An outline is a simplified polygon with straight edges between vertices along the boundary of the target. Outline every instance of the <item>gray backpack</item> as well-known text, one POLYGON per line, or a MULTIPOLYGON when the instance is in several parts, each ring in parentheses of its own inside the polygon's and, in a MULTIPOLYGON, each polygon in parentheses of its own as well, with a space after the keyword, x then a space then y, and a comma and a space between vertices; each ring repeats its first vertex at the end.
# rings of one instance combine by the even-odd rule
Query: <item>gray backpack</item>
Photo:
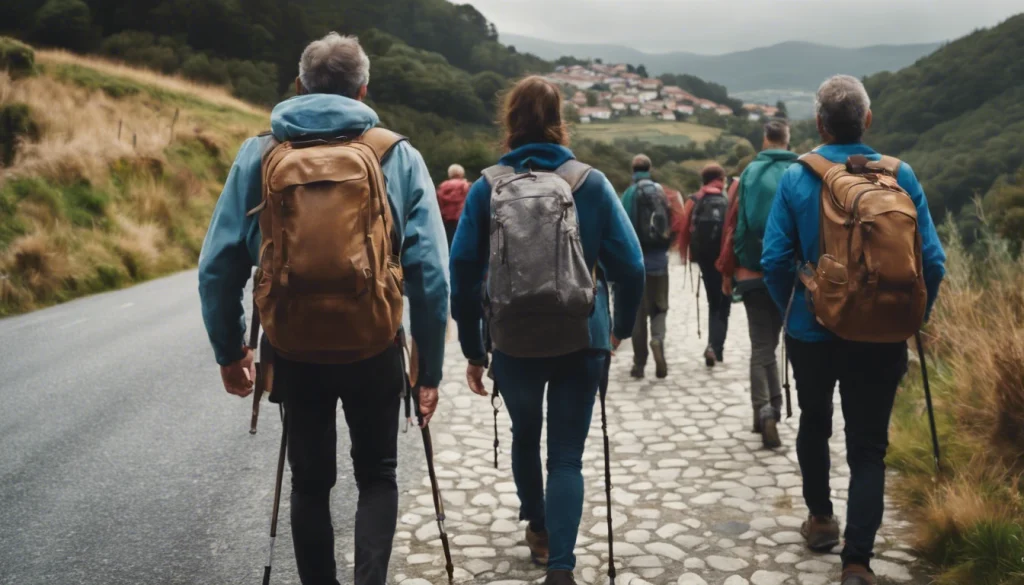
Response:
POLYGON ((517 174, 511 167, 497 166, 486 169, 483 174, 491 186, 490 258, 487 281, 487 313, 490 336, 495 349, 512 357, 554 357, 586 349, 590 346, 589 318, 593 311, 596 291, 595 279, 584 257, 580 236, 574 193, 585 181, 592 168, 573 159, 554 171, 530 171, 517 174))

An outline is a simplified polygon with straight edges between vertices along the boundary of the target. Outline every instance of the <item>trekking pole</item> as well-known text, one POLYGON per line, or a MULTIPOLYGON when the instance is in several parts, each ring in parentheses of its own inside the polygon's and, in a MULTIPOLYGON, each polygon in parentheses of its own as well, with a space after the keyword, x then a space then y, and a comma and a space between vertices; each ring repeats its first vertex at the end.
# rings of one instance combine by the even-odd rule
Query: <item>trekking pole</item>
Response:
POLYGON ((284 413, 283 406, 279 405, 282 419, 282 435, 276 475, 275 490, 272 512, 269 540, 269 547, 267 561, 264 570, 262 584, 269 585, 273 559, 274 546, 277 532, 283 477, 284 466, 287 446, 287 418, 284 413))
POLYGON ((445 512, 434 465, 434 460, 431 434, 428 426, 423 423, 423 416, 419 408, 418 392, 415 392, 417 417, 420 424, 424 446, 436 518, 446 562, 445 568, 448 576, 449 584, 454 581, 454 567, 447 534, 445 527, 445 512))
POLYGON ((921 333, 917 332, 915 335, 918 352, 921 365, 922 377, 929 419, 933 448, 933 455, 937 474, 941 474, 940 448, 938 439, 936 422, 927 371, 924 348, 921 333))
POLYGON ((609 585, 615 585, 616 570, 615 565, 612 511, 610 457, 610 448, 607 425, 606 402, 606 396, 609 383, 611 360, 611 352, 606 355, 606 362, 600 382, 599 392, 601 407, 601 414, 604 454, 606 503, 608 538, 609 566, 608 573, 609 585))
POLYGON ((697 322, 697 326, 698 340, 702 339, 701 330, 700 303, 699 304, 700 296, 700 286, 702 279, 702 273, 700 270, 698 273, 698 281, 695 287, 696 291, 696 302, 697 322))
POLYGON ((789 366, 785 339, 783 339, 782 348, 782 356, 783 378, 782 386, 785 392, 787 413, 787 419, 791 419, 793 415, 791 389, 790 383, 789 366))
POLYGON ((494 427, 494 440, 493 444, 494 450, 494 468, 498 469, 499 448, 498 423, 498 415, 503 403, 503 402, 500 396, 497 382, 493 380, 492 387, 491 404, 493 409, 494 427))

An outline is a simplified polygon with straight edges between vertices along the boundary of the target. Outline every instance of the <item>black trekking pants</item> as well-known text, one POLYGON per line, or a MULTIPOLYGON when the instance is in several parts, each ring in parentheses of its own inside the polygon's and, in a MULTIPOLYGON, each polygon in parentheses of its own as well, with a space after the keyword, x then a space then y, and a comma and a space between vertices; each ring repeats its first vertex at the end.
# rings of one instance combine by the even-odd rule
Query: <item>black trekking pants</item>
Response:
POLYGON ((803 479, 803 495, 811 514, 818 516, 833 515, 833 506, 830 497, 830 459, 829 440, 832 434, 833 392, 838 381, 845 426, 847 454, 850 476, 845 544, 842 554, 843 564, 857 563, 867 566, 873 554, 875 536, 881 524, 884 509, 885 457, 888 445, 888 429, 897 387, 907 369, 907 348, 905 343, 887 344, 859 343, 836 339, 822 342, 801 342, 787 335, 786 342, 794 373, 801 416, 797 442, 797 453, 803 479))
POLYGON ((722 292, 722 276, 715 267, 713 263, 701 263, 700 268, 706 292, 708 311, 708 333, 709 345, 713 350, 718 360, 722 361, 731 310, 732 298, 722 292))
POLYGON ((337 477, 336 444, 336 422, 337 404, 340 399, 349 430, 354 475, 359 494, 355 522, 355 567, 352 581, 357 585, 385 585, 398 514, 397 463, 397 443, 401 397, 405 384, 400 348, 394 346, 378 356, 354 364, 324 365, 291 362, 278 357, 275 366, 275 386, 283 389, 288 437, 288 460, 292 472, 291 521, 297 567, 302 585, 337 585, 334 536, 330 507, 330 494, 337 477))

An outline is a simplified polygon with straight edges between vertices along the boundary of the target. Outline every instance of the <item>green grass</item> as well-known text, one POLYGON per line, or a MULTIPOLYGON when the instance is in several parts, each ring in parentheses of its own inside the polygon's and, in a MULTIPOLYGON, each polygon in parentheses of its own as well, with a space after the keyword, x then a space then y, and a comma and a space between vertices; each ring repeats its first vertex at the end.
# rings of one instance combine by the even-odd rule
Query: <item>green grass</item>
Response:
POLYGON ((654 145, 671 146, 685 146, 691 144, 703 144, 719 137, 724 132, 720 129, 687 122, 654 121, 648 118, 631 117, 618 121, 575 125, 575 131, 578 136, 607 143, 613 143, 619 140, 640 140, 654 145))

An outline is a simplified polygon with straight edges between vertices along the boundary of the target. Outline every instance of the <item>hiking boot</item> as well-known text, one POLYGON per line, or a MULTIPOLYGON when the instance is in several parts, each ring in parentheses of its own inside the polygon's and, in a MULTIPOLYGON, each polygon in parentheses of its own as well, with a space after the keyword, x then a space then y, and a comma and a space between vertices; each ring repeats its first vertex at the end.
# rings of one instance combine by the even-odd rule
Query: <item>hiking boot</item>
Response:
POLYGON ((530 551, 532 561, 539 566, 547 566, 549 559, 549 538, 547 530, 535 532, 528 526, 526 530, 526 542, 530 551))
POLYGON ((655 340, 652 340, 650 345, 656 366, 656 377, 660 379, 666 378, 668 374, 667 364, 665 359, 663 342, 655 340))
POLYGON ((778 430, 778 423, 775 417, 766 417, 761 421, 762 431, 762 438, 763 446, 768 449, 773 449, 781 447, 782 443, 778 430))
POLYGON ((762 418, 759 411, 755 409, 754 414, 754 419, 752 431, 755 434, 762 434, 763 430, 762 423, 762 418))
POLYGON ((714 350, 709 345, 704 353, 705 362, 707 367, 714 367, 716 360, 716 356, 714 350))
POLYGON ((828 516, 820 517, 811 515, 802 525, 800 532, 806 541, 808 548, 815 552, 827 552, 840 543, 840 530, 839 523, 835 516, 828 516))
POLYGON ((637 379, 643 379, 645 375, 644 370, 644 366, 634 365, 631 370, 630 374, 632 378, 637 379))
POLYGON ((868 568, 863 565, 852 563, 843 569, 841 585, 876 585, 876 580, 874 575, 868 568))
POLYGON ((577 585, 572 571, 560 570, 548 571, 543 585, 577 585))
POLYGON ((721 363, 724 362, 724 353, 721 351, 716 351, 714 352, 716 360, 721 363))

